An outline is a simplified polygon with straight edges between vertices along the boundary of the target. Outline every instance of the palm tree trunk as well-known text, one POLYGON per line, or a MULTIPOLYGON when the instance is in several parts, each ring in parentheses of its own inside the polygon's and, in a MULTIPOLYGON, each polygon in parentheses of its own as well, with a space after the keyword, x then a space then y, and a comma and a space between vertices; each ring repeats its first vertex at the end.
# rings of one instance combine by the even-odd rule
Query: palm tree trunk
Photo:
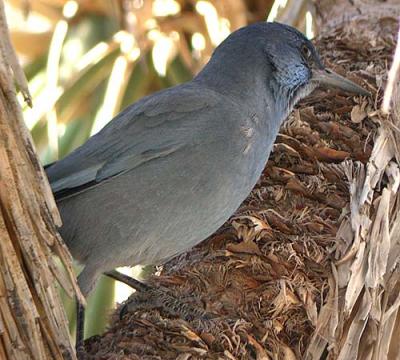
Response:
POLYGON ((70 296, 81 296, 72 271, 70 255, 64 246, 53 224, 60 224, 60 219, 52 195, 42 168, 38 160, 29 134, 23 122, 21 109, 16 97, 15 80, 27 103, 31 101, 24 76, 10 42, 5 16, 3 0, 0 0, 0 163, 0 359, 75 359, 75 353, 69 339, 68 326, 56 283, 60 283, 70 296), (52 255, 57 255, 67 271, 61 272, 52 255))

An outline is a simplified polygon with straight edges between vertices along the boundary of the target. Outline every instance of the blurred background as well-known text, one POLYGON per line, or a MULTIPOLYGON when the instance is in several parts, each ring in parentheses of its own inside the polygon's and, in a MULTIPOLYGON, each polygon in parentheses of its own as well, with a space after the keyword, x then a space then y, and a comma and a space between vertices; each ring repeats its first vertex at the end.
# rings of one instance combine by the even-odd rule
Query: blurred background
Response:
MULTIPOLYGON (((6 11, 13 43, 25 70, 33 100, 33 108, 24 107, 25 120, 44 165, 63 157, 98 131, 119 112, 125 107, 146 95, 191 79, 209 59, 214 48, 233 31, 250 23, 261 21, 280 21, 296 27, 312 38, 317 31, 313 22, 312 0, 95 0, 6 0, 6 11)), ((129 296, 130 289, 109 279, 103 278, 89 299, 85 335, 91 336, 102 332, 116 302, 121 302, 129 296)), ((64 297, 68 315, 71 320, 71 333, 74 326, 74 302, 64 297)), ((147 272, 137 267, 133 269, 122 269, 125 273, 139 277, 147 272)))

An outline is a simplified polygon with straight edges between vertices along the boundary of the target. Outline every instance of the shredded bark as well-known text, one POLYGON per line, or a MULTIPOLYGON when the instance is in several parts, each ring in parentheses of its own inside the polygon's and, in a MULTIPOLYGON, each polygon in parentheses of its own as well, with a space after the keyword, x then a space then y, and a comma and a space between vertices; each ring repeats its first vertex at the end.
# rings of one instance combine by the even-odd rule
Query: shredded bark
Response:
POLYGON ((31 106, 31 99, 24 74, 20 67, 11 43, 5 17, 4 2, 0 0, 0 359, 76 359, 75 352, 69 336, 68 323, 60 297, 58 284, 62 286, 68 294, 84 301, 77 284, 72 268, 72 259, 54 225, 62 223, 44 171, 36 155, 31 137, 23 121, 22 111, 18 102, 15 85, 18 86, 26 102, 31 106), (54 255, 58 255, 60 265, 56 263, 54 255), (61 263, 66 271, 59 269, 61 263))

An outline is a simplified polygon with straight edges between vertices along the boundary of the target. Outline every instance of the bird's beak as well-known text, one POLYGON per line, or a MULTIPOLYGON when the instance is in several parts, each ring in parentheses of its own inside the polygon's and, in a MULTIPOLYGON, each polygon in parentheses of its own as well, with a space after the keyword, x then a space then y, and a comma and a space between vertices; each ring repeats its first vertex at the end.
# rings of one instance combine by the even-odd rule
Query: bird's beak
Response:
POLYGON ((318 82, 322 86, 339 88, 340 89, 349 92, 365 96, 370 96, 370 93, 358 85, 351 81, 343 77, 329 69, 314 69, 312 75, 312 81, 318 82))

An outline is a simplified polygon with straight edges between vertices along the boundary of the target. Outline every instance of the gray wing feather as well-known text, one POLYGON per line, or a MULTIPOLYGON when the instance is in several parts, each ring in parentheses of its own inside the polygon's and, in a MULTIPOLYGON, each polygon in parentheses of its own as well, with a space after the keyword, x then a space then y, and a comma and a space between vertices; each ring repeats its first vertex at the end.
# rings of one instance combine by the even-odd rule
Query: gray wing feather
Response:
POLYGON ((213 107, 221 100, 218 94, 211 90, 201 89, 189 84, 185 84, 151 95, 128 107, 97 134, 92 137, 84 144, 65 158, 55 163, 46 170, 52 189, 55 193, 93 183, 93 185, 109 178, 133 169, 146 162, 157 158, 167 156, 184 146, 188 141, 192 141, 197 128, 202 126, 201 109, 213 107))
MULTIPOLYGON (((103 164, 99 164, 80 171, 77 171, 71 174, 57 179, 52 181, 49 174, 56 178, 58 169, 54 168, 54 169, 49 168, 47 171, 49 178, 50 184, 53 192, 56 193, 63 190, 68 189, 74 188, 90 182, 95 178, 97 173, 101 168, 103 164)), ((55 166, 55 164, 51 166, 55 166)))
POLYGON ((136 154, 131 152, 113 161, 106 163, 97 173, 96 178, 96 182, 102 181, 110 177, 118 175, 126 171, 131 170, 148 161, 163 157, 173 153, 179 149, 183 145, 179 144, 175 144, 167 147, 150 150, 140 154, 136 154))

